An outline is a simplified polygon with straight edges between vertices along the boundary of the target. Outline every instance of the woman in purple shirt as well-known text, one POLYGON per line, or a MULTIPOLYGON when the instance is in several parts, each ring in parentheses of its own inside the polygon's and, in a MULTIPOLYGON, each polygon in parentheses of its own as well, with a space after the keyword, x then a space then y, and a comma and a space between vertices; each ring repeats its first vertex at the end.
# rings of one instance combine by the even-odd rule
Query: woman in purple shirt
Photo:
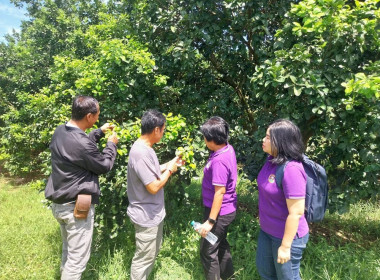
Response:
POLYGON ((301 161, 304 150, 302 138, 299 128, 289 120, 280 119, 271 124, 267 130, 262 146, 263 150, 269 155, 265 164, 259 174, 257 180, 259 192, 259 216, 261 229, 259 234, 256 261, 258 271, 262 279, 301 279, 299 271, 303 251, 306 247, 309 236, 309 230, 307 222, 304 216, 306 188, 306 175, 301 161), (285 168, 282 184, 282 189, 277 186, 275 179, 276 170, 277 166, 285 163, 286 161, 290 161, 285 168))
POLYGON ((231 256, 229 242, 226 240, 228 227, 235 218, 236 214, 237 198, 236 192, 237 172, 237 166, 235 152, 232 146, 227 142, 229 133, 229 126, 227 122, 219 117, 212 117, 202 125, 201 130, 206 144, 211 153, 204 169, 204 175, 202 183, 202 195, 204 207, 204 222, 199 232, 204 237, 211 231, 219 238, 213 246, 204 238, 201 239, 200 250, 201 260, 204 270, 207 279, 233 279, 234 270, 231 256))

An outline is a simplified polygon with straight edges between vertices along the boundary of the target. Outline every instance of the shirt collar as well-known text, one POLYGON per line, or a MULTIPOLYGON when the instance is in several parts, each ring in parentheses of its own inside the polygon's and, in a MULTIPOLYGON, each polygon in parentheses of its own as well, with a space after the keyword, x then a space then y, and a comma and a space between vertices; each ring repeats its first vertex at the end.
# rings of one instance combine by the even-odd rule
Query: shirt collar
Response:
POLYGON ((229 151, 230 147, 231 146, 227 143, 228 144, 224 147, 214 152, 212 152, 210 157, 214 158, 215 157, 228 151, 229 151))
POLYGON ((69 122, 66 122, 66 126, 70 127, 79 128, 80 129, 78 126, 69 122))

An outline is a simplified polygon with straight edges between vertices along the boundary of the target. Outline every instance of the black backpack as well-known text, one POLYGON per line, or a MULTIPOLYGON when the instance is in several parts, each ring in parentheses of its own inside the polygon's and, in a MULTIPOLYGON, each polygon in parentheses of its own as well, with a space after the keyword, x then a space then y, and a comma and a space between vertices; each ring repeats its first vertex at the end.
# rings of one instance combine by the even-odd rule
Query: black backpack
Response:
MULTIPOLYGON (((305 217, 308 222, 316 222, 320 221, 324 218, 325 212, 327 208, 328 202, 328 188, 327 177, 325 169, 320 165, 311 160, 304 154, 302 163, 306 174, 307 174, 306 192, 305 203, 305 217)), ((277 186, 282 189, 282 181, 284 174, 285 166, 290 162, 288 161, 283 164, 278 166, 276 170, 275 178, 277 186)))

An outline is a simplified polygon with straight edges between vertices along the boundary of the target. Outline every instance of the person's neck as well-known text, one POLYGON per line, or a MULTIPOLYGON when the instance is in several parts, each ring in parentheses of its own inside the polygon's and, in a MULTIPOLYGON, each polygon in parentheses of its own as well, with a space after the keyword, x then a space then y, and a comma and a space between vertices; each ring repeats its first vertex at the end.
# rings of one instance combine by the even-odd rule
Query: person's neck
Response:
POLYGON ((215 144, 213 151, 216 152, 221 149, 227 146, 227 145, 228 144, 224 143, 220 145, 217 145, 215 144))
POLYGON ((84 131, 88 128, 88 124, 85 121, 81 120, 73 120, 71 119, 68 123, 72 124, 73 125, 78 127, 79 128, 84 131))
POLYGON ((154 147, 153 146, 155 143, 154 139, 148 135, 144 134, 146 135, 142 135, 139 137, 139 141, 150 147, 154 147))

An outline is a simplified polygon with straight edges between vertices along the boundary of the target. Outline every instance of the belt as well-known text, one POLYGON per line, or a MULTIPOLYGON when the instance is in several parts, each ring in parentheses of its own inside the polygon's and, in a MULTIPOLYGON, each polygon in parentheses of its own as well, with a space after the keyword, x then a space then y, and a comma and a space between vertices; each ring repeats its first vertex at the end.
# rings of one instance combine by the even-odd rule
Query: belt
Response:
POLYGON ((75 204, 76 201, 74 201, 76 200, 64 203, 55 203, 61 205, 66 205, 75 204))

